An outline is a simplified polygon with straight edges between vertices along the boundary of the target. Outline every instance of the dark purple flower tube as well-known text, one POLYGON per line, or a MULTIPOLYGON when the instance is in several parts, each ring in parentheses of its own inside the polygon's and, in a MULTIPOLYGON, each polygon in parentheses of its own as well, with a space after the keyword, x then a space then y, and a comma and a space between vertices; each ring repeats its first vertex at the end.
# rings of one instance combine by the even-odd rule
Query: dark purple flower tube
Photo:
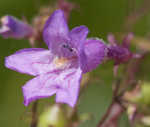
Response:
POLYGON ((122 42, 122 44, 119 44, 115 38, 114 35, 110 34, 108 36, 108 40, 110 44, 107 47, 107 57, 110 59, 114 60, 114 74, 116 77, 117 73, 118 67, 119 64, 123 64, 127 62, 133 58, 137 58, 137 54, 133 54, 129 49, 130 43, 133 37, 133 35, 134 34, 130 33, 129 34, 125 36, 122 42))
POLYGON ((115 65, 120 64, 126 62, 131 59, 133 55, 129 49, 130 42, 133 37, 133 34, 131 33, 126 36, 125 37, 123 40, 123 43, 121 45, 117 43, 117 41, 113 35, 112 34, 108 35, 108 40, 110 44, 107 49, 108 49, 107 56, 109 58, 114 60, 115 61, 115 65))
POLYGON ((128 49, 118 45, 113 46, 112 44, 110 47, 109 45, 107 56, 110 58, 115 60, 115 64, 118 64, 126 62, 132 57, 132 54, 128 49))

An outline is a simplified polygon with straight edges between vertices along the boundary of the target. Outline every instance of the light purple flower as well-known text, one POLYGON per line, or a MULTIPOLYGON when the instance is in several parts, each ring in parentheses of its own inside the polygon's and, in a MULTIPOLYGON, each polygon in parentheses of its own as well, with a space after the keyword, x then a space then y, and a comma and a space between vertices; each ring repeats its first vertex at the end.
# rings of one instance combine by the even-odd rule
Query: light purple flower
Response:
POLYGON ((63 11, 59 10, 56 10, 47 21, 44 28, 43 35, 45 41, 48 47, 48 50, 39 48, 35 48, 25 49, 19 51, 12 55, 7 57, 5 63, 6 67, 19 72, 28 74, 32 75, 36 77, 28 82, 22 87, 24 96, 24 104, 27 106, 30 102, 34 100, 51 96, 56 93, 56 102, 66 103, 72 107, 75 105, 77 100, 79 91, 80 83, 82 76, 82 74, 92 70, 96 68, 100 64, 103 59, 105 54, 105 50, 106 46, 101 40, 95 39, 87 39, 88 29, 87 27, 83 26, 76 27, 70 31, 69 30, 66 21, 64 17, 63 11))
POLYGON ((0 35, 1 35, 5 38, 9 38, 9 37, 13 38, 17 38, 18 39, 31 36, 33 32, 33 29, 27 24, 21 21, 20 21, 12 16, 5 16, 1 18, 1 22, 0 35))

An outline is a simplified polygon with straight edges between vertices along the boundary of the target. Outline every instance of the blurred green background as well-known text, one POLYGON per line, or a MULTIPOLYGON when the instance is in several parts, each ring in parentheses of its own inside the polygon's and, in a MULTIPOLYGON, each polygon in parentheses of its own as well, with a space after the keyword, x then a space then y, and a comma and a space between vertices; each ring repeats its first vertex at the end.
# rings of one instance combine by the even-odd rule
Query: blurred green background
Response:
MULTIPOLYGON (((32 77, 15 72, 4 67, 4 58, 9 55, 20 49, 25 48, 29 48, 30 46, 27 40, 4 39, 0 37, 0 91, 0 127, 29 127, 28 117, 31 115, 29 113, 31 106, 27 107, 23 106, 23 98, 21 88, 21 86, 25 84, 25 82, 32 78, 32 77)), ((143 0, 135 0, 133 6, 129 7, 131 0, 71 0, 76 3, 81 7, 77 10, 75 10, 71 13, 71 17, 69 23, 70 28, 71 28, 77 25, 85 25, 89 27, 90 32, 89 37, 98 37, 103 38, 106 42, 106 37, 108 33, 113 32, 111 33, 121 32, 121 33, 125 31, 124 26, 127 17, 132 10, 133 12, 133 7, 139 7, 143 0)), ((86 122, 82 123, 79 127, 95 127, 98 122, 104 113, 111 102, 112 94, 112 83, 114 78, 112 70, 113 66, 112 62, 106 64, 100 65, 99 68, 91 73, 91 77, 95 78, 91 79, 87 87, 79 100, 80 102, 78 106, 79 110, 79 113, 88 113, 92 114, 92 118, 86 122)), ((0 0, 0 17, 8 14, 20 18, 24 16, 31 22, 32 18, 37 14, 41 6, 55 2, 55 0, 0 0)), ((140 36, 144 36, 150 32, 150 14, 147 14, 140 19, 134 24, 133 31, 136 35, 140 36)), ((120 127, 129 127, 128 120, 126 114, 120 119, 120 127)), ((52 101, 52 99, 44 99, 40 102, 48 101, 46 100, 52 101)))

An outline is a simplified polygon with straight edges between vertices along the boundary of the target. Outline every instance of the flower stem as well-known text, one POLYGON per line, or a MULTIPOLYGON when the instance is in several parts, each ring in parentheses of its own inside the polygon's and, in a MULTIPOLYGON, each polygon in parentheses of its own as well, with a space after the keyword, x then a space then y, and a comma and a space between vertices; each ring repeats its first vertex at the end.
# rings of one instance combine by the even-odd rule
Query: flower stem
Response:
POLYGON ((32 114, 31 127, 37 127, 37 113, 38 101, 35 101, 32 106, 32 114))
POLYGON ((107 111, 100 121, 97 127, 117 127, 118 126, 118 122, 119 116, 121 116, 124 110, 124 108, 120 105, 122 104, 117 103, 119 102, 113 101, 109 107, 107 111))

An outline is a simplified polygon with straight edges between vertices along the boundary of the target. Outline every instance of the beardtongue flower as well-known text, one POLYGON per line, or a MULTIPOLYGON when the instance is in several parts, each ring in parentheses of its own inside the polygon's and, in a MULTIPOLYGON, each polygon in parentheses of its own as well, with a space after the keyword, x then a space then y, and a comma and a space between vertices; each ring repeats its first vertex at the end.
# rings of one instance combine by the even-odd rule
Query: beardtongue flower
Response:
POLYGON ((25 23, 21 21, 20 21, 12 16, 5 16, 1 18, 1 22, 0 35, 1 35, 5 38, 9 38, 9 37, 18 39, 28 37, 32 35, 33 31, 32 27, 25 23))
POLYGON ((127 35, 124 39, 122 44, 121 45, 117 44, 117 42, 112 34, 108 35, 108 40, 110 43, 110 45, 108 47, 108 51, 107 56, 112 59, 114 59, 115 63, 116 64, 120 64, 128 61, 132 56, 132 54, 129 49, 130 42, 133 37, 133 33, 132 35, 131 33, 127 35))
POLYGON ((114 60, 115 63, 113 64, 115 65, 114 68, 114 75, 117 75, 118 65, 121 64, 128 62, 128 61, 133 58, 137 58, 141 57, 137 54, 133 54, 129 49, 130 43, 133 37, 133 34, 131 33, 129 33, 123 40, 122 44, 119 45, 116 40, 114 36, 111 34, 108 35, 108 40, 110 44, 109 46, 108 44, 107 51, 108 49, 107 53, 107 57, 114 60))
POLYGON ((28 74, 32 75, 36 77, 25 84, 22 88, 24 96, 24 103, 26 106, 31 102, 37 99, 48 97, 56 93, 56 102, 61 103, 65 103, 73 107, 76 103, 78 96, 81 78, 82 78, 82 74, 90 71, 96 68, 100 64, 103 59, 105 54, 105 50, 106 46, 101 40, 95 39, 86 39, 88 32, 88 27, 82 26, 76 27, 70 31, 69 30, 62 10, 56 10, 47 21, 44 28, 43 34, 44 40, 48 46, 48 50, 39 48, 33 48, 25 49, 21 50, 10 56, 6 57, 5 65, 6 67, 19 72, 28 74))

